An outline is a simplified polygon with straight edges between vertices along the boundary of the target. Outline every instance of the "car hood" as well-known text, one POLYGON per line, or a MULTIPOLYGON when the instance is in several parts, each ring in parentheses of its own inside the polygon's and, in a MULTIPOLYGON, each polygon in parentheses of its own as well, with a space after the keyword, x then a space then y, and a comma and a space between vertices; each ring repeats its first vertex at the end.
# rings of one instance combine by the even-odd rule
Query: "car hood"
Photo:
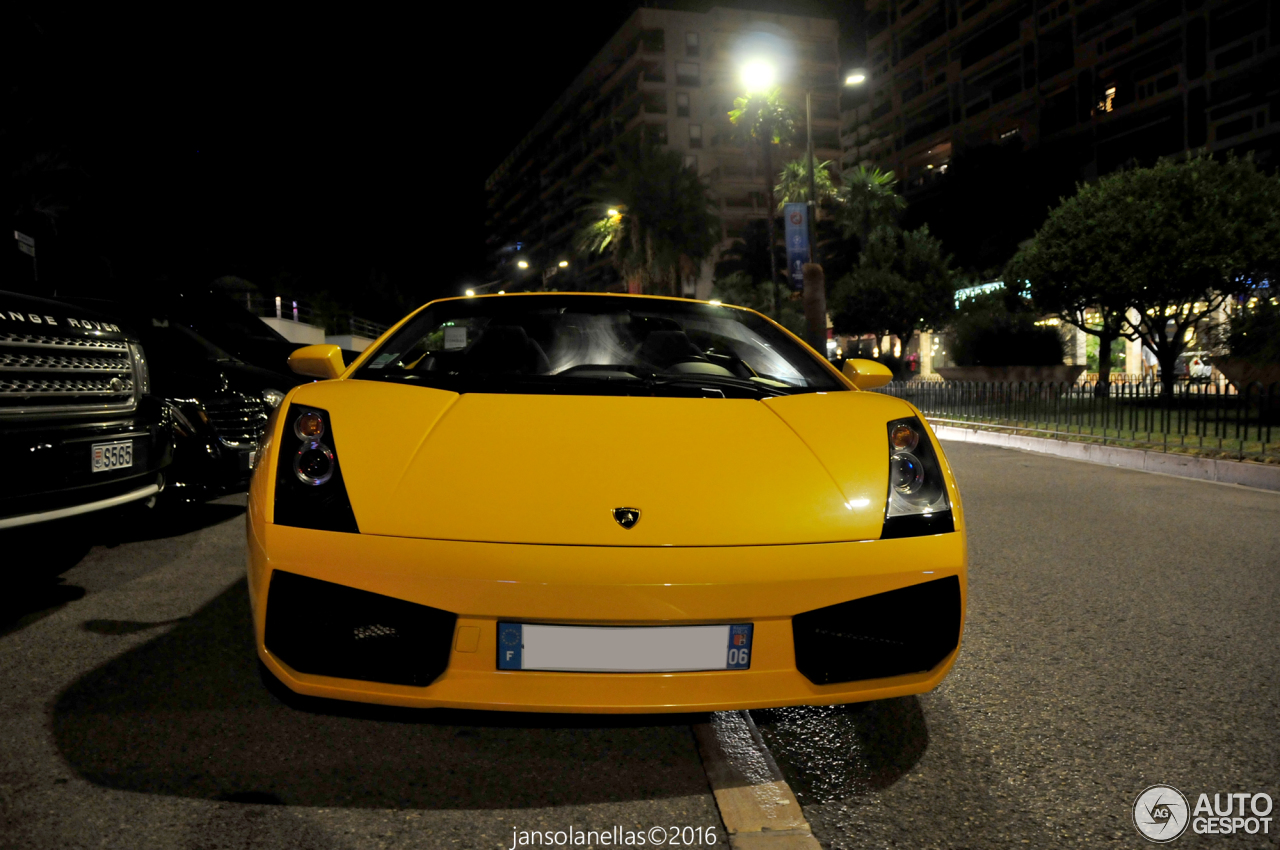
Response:
POLYGON ((882 395, 850 391, 753 400, 693 398, 469 394, 370 381, 347 380, 306 385, 295 391, 290 401, 329 410, 339 463, 362 534, 507 543, 619 546, 710 546, 815 543, 879 538, 882 526, 888 471, 885 423, 912 412, 903 402, 882 395), (613 508, 638 508, 641 519, 629 531, 614 520, 613 508))

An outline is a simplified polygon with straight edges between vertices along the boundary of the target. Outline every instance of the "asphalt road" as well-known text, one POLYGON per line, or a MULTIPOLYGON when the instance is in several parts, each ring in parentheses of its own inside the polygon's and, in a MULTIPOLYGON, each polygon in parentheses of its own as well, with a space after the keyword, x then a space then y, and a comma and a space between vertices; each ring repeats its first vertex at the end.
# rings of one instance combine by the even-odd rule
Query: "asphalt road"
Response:
POLYGON ((1280 847, 1280 494, 1131 471, 985 446, 945 444, 965 501, 971 556, 967 620, 960 658, 947 679, 928 695, 847 707, 787 709, 752 713, 825 848, 983 848, 1088 846, 1147 847, 1130 820, 1133 801, 1150 784, 1171 784, 1196 803, 1199 793, 1267 792, 1277 803, 1269 836, 1183 834, 1173 847, 1280 847))
MULTIPOLYGON (((0 540, 9 588, 0 610, 0 847, 509 848, 513 831, 691 826, 722 828, 688 725, 701 717, 585 718, 284 705, 261 686, 255 668, 243 577, 243 498, 207 506, 181 526, 103 518, 86 553, 63 528, 0 540)), ((970 608, 962 656, 950 677, 931 695, 850 707, 753 713, 825 847, 1049 847, 1081 843, 1144 847, 1129 819, 1133 798, 1148 785, 1168 782, 1187 794, 1263 790, 1280 799, 1280 496, 972 445, 948 446, 965 497, 971 537, 970 608)), ((1275 822, 1270 837, 1183 835, 1176 846, 1277 847, 1275 822)))

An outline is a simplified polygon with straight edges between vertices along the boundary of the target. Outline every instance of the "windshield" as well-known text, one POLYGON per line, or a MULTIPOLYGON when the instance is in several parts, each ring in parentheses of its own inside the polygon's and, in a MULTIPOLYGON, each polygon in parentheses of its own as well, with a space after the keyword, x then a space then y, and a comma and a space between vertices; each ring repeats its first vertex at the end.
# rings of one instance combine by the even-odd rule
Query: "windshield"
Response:
POLYGON ((357 378, 418 384, 461 392, 700 396, 718 398, 756 398, 796 393, 847 389, 826 367, 777 327, 749 311, 713 305, 619 296, 515 295, 441 302, 420 313, 377 349, 356 374, 357 378))

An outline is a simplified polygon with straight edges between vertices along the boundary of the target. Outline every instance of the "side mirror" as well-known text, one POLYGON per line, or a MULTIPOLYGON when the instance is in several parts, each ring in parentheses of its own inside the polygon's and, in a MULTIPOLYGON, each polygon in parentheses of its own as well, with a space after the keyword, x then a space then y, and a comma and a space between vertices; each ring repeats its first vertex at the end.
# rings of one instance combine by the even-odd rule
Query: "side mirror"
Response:
POLYGON ((323 380, 336 379, 345 371, 345 367, 341 350, 337 345, 322 344, 306 346, 295 350, 289 357, 288 363, 292 371, 298 374, 323 380))
POLYGON ((843 374, 860 390, 874 389, 888 384, 893 378, 892 371, 885 366, 875 361, 864 359, 848 359, 843 366, 843 374))

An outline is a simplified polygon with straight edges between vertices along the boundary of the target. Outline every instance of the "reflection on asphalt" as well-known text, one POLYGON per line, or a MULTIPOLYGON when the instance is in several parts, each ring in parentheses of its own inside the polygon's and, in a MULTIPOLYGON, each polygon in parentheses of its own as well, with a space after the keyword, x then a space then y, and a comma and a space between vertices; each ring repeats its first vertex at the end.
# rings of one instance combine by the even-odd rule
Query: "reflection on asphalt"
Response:
POLYGON ((871 792, 892 785, 918 762, 928 745, 928 734, 918 697, 908 697, 842 706, 804 706, 752 711, 752 715, 766 745, 778 761, 784 775, 802 805, 865 798, 871 792))

